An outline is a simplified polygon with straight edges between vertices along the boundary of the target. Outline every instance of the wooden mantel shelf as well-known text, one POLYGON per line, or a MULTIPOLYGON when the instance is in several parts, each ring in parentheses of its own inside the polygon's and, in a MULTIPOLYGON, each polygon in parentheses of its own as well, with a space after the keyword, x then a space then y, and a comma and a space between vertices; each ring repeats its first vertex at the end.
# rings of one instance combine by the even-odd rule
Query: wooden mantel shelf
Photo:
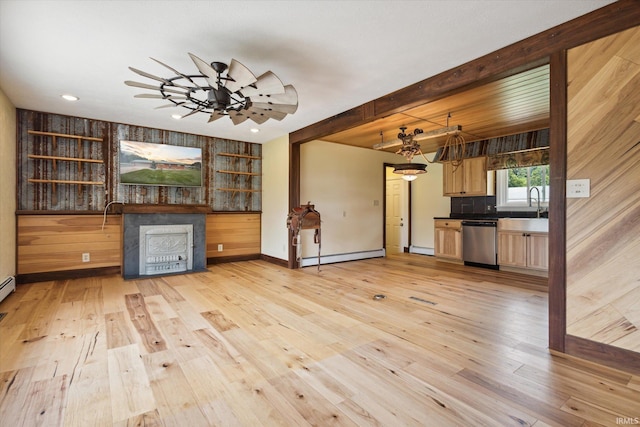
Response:
POLYGON ((154 214, 155 213, 174 213, 178 214, 182 213, 187 214, 202 213, 204 214, 212 212, 211 206, 205 205, 172 205, 164 204, 166 205, 148 204, 113 204, 114 212, 127 214, 142 213, 154 214))

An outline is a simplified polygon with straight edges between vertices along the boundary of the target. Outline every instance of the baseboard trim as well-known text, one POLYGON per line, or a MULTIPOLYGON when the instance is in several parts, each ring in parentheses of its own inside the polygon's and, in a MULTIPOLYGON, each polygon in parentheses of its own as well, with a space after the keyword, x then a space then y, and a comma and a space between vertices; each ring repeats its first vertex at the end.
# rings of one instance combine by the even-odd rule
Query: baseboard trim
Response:
POLYGON ((411 245, 409 249, 409 253, 413 253, 418 254, 435 256, 435 252, 434 248, 422 247, 411 245))
POLYGON ((565 353, 569 355, 590 361, 636 375, 640 375, 640 353, 635 352, 606 344, 600 343, 576 336, 565 335, 565 353))
POLYGON ((261 259, 261 254, 250 254, 246 255, 229 256, 219 257, 211 257, 207 258, 207 265, 211 265, 218 264, 233 262, 245 261, 261 259))
POLYGON ((111 267, 106 267, 86 269, 57 271, 36 273, 22 274, 16 275, 16 282, 19 284, 41 282, 59 280, 64 280, 87 277, 104 276, 114 274, 121 274, 121 266, 113 266, 111 267))
MULTIPOLYGON (((320 264, 329 264, 350 261, 360 260, 374 258, 384 257, 386 253, 384 248, 376 250, 356 252, 350 253, 330 255, 325 255, 320 257, 320 264)), ((301 261, 301 267, 313 266, 318 265, 318 256, 314 257, 304 258, 301 261)))
POLYGON ((270 263, 273 264, 286 268, 288 268, 288 261, 286 260, 270 256, 265 254, 260 254, 260 259, 270 263))

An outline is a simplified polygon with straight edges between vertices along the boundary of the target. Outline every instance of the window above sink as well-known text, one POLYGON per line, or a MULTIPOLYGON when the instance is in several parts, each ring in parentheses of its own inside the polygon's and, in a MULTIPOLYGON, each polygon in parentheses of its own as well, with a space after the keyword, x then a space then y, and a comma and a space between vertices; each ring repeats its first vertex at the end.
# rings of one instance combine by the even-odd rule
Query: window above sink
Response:
POLYGON ((539 165, 526 167, 496 170, 496 184, 497 206, 497 211, 534 211, 538 210, 543 211, 548 210, 550 190, 549 181, 549 165, 539 165))

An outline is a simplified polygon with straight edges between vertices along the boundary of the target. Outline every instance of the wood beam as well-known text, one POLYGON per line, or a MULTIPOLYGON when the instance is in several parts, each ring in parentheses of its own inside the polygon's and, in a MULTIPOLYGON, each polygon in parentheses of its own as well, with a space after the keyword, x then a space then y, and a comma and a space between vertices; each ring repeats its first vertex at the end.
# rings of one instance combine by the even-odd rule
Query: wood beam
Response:
POLYGON ((635 26, 640 25, 640 3, 636 0, 621 0, 565 23, 444 72, 369 102, 291 133, 289 141, 293 144, 306 142, 370 122, 376 119, 406 110, 472 87, 512 75, 548 62, 548 57, 555 53, 635 26))

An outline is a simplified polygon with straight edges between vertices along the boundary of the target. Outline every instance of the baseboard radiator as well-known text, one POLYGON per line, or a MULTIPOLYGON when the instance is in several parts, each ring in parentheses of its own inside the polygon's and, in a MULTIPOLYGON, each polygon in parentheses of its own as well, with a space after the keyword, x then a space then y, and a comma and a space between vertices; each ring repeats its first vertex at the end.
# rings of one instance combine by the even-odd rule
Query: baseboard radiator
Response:
POLYGON ((11 292, 15 292, 16 288, 16 282, 15 277, 11 276, 7 278, 0 284, 0 302, 6 298, 11 292))
MULTIPOLYGON (((361 260, 365 259, 383 257, 385 256, 385 248, 382 249, 350 253, 330 255, 322 255, 319 263, 324 264, 338 263, 340 262, 361 260)), ((317 257, 302 258, 301 263, 301 267, 314 266, 318 264, 318 261, 317 257)))

